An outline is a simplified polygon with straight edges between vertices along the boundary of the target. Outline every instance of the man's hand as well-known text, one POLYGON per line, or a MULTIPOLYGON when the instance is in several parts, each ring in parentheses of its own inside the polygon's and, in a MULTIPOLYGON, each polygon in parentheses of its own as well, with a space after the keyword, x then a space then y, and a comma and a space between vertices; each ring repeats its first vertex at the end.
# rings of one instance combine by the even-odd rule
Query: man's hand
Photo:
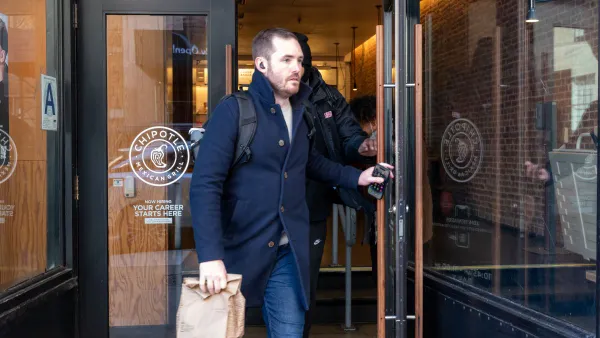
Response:
MULTIPOLYGON (((371 167, 362 172, 362 173, 359 178, 359 183, 358 181, 359 186, 367 186, 373 183, 383 183, 384 179, 381 177, 375 177, 373 176, 373 172, 375 167, 371 167)), ((386 163, 380 163, 380 165, 390 169, 394 169, 394 167, 386 163)), ((390 172, 390 178, 393 178, 393 172, 390 172)))
POLYGON ((376 140, 371 138, 367 138, 360 146, 358 150, 359 154, 362 156, 369 157, 376 156, 377 154, 377 144, 376 140))
POLYGON ((202 292, 208 292, 212 295, 220 293, 227 285, 227 273, 224 264, 222 260, 214 260, 216 261, 211 261, 200 263, 199 267, 199 271, 200 279, 199 277, 200 287, 202 292))
POLYGON ((529 161, 525 162, 526 177, 535 178, 544 182, 550 180, 550 173, 544 168, 540 167, 540 166, 529 161))

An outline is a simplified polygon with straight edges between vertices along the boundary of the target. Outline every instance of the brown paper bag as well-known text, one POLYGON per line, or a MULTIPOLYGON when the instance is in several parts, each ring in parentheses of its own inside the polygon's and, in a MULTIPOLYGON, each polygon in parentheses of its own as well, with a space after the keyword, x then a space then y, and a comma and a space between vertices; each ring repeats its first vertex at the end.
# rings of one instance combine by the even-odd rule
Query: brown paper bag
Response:
POLYGON ((242 275, 228 274, 228 281, 226 289, 219 294, 213 295, 201 292, 198 278, 185 278, 183 282, 180 303, 177 313, 177 338, 236 338, 243 337, 244 333, 245 315, 245 298, 240 291, 242 279, 242 275))

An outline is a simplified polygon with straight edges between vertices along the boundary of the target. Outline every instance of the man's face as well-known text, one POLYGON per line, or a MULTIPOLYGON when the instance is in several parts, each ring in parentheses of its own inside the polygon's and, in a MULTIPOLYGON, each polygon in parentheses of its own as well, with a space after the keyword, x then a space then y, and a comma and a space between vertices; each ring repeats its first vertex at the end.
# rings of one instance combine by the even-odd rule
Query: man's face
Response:
POLYGON ((303 59, 303 54, 299 43, 294 39, 283 39, 275 37, 273 41, 274 52, 270 57, 265 74, 277 95, 288 98, 295 94, 299 91, 301 75, 303 68, 301 64, 303 59))
POLYGON ((362 122, 361 124, 361 128, 370 136, 377 130, 377 126, 376 121, 370 121, 366 122, 362 122))

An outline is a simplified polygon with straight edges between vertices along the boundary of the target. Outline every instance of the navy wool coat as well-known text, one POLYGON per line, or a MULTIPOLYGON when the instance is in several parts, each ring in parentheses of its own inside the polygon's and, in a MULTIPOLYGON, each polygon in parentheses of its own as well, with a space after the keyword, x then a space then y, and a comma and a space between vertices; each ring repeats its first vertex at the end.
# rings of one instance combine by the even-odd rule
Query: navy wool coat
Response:
POLYGON ((261 72, 255 71, 249 91, 253 99, 257 116, 257 127, 254 139, 251 145, 252 157, 250 161, 231 170, 238 128, 238 106, 235 98, 229 98, 220 103, 214 111, 201 143, 191 182, 190 201, 195 243, 199 262, 223 260, 228 273, 242 274, 242 290, 249 308, 262 306, 266 285, 275 263, 279 240, 283 230, 287 233, 299 273, 302 292, 299 296, 306 310, 309 305, 309 214, 305 198, 306 176, 328 184, 357 189, 360 171, 354 168, 343 166, 328 160, 310 147, 308 126, 303 117, 303 101, 310 93, 310 88, 302 82, 299 92, 290 98, 293 110, 292 141, 288 135, 288 130, 280 107, 275 101, 272 86, 261 72))

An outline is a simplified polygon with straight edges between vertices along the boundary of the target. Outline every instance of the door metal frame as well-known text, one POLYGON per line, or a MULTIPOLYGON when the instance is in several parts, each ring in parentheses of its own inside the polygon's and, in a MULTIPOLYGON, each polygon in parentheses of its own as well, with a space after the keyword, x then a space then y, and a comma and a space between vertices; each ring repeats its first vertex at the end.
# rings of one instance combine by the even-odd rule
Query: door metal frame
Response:
POLYGON ((202 0, 198 1, 178 0, 163 1, 159 0, 133 0, 125 2, 118 0, 79 0, 77 20, 77 47, 76 52, 78 87, 77 132, 79 136, 77 144, 77 163, 79 178, 79 242, 77 247, 79 260, 79 333, 81 337, 92 338, 109 338, 108 239, 108 194, 107 125, 106 26, 106 16, 110 14, 135 15, 208 15, 209 28, 208 45, 209 74, 211 78, 208 84, 209 98, 209 110, 213 109, 225 93, 227 83, 236 83, 235 77, 229 80, 225 78, 227 61, 235 63, 235 59, 226 57, 226 45, 236 46, 237 38, 236 13, 236 4, 234 0, 202 0))
POLYGON ((407 304, 406 300, 407 290, 407 269, 408 265, 407 234, 408 217, 410 209, 406 199, 410 194, 407 174, 410 174, 407 147, 408 141, 406 137, 410 135, 409 116, 405 101, 406 89, 406 38, 406 0, 384 0, 384 21, 383 54, 384 85, 383 83, 386 140, 394 140, 392 149, 386 151, 386 161, 392 160, 395 167, 394 188, 388 190, 386 197, 386 207, 388 211, 385 223, 385 232, 378 235, 378 242, 385 245, 385 259, 388 263, 381 261, 379 269, 383 274, 385 289, 385 322, 379 320, 378 325, 379 337, 405 337, 407 333, 407 304), (392 62, 395 62, 396 76, 392 84, 392 62))
MULTIPOLYGON (((386 129, 386 140, 394 139, 394 145, 386 160, 393 160, 395 167, 395 185, 393 191, 393 204, 389 208, 387 236, 386 241, 387 258, 394 262, 392 270, 388 271, 384 266, 380 271, 386 271, 386 324, 380 337, 406 337, 409 329, 408 320, 415 320, 416 328, 416 337, 422 337, 423 292, 422 261, 418 264, 409 264, 410 252, 415 252, 417 257, 422 257, 422 248, 415 242, 422 240, 422 236, 417 236, 417 229, 411 228, 419 219, 415 214, 416 190, 420 185, 415 183, 416 170, 415 135, 415 107, 422 102, 416 95, 422 95, 422 90, 416 90, 415 62, 422 60, 414 56, 422 40, 415 39, 415 27, 419 22, 419 14, 418 2, 407 0, 384 0, 384 54, 385 88, 384 103, 386 116, 385 121, 393 121, 393 130, 386 129), (415 302, 421 304, 415 308, 417 314, 407 314, 408 303, 407 297, 408 269, 414 269, 418 272, 416 276, 420 281, 416 283, 415 302), (392 60, 396 71, 396 76, 392 84, 392 60)), ((382 330, 382 324, 378 329, 382 330)))

